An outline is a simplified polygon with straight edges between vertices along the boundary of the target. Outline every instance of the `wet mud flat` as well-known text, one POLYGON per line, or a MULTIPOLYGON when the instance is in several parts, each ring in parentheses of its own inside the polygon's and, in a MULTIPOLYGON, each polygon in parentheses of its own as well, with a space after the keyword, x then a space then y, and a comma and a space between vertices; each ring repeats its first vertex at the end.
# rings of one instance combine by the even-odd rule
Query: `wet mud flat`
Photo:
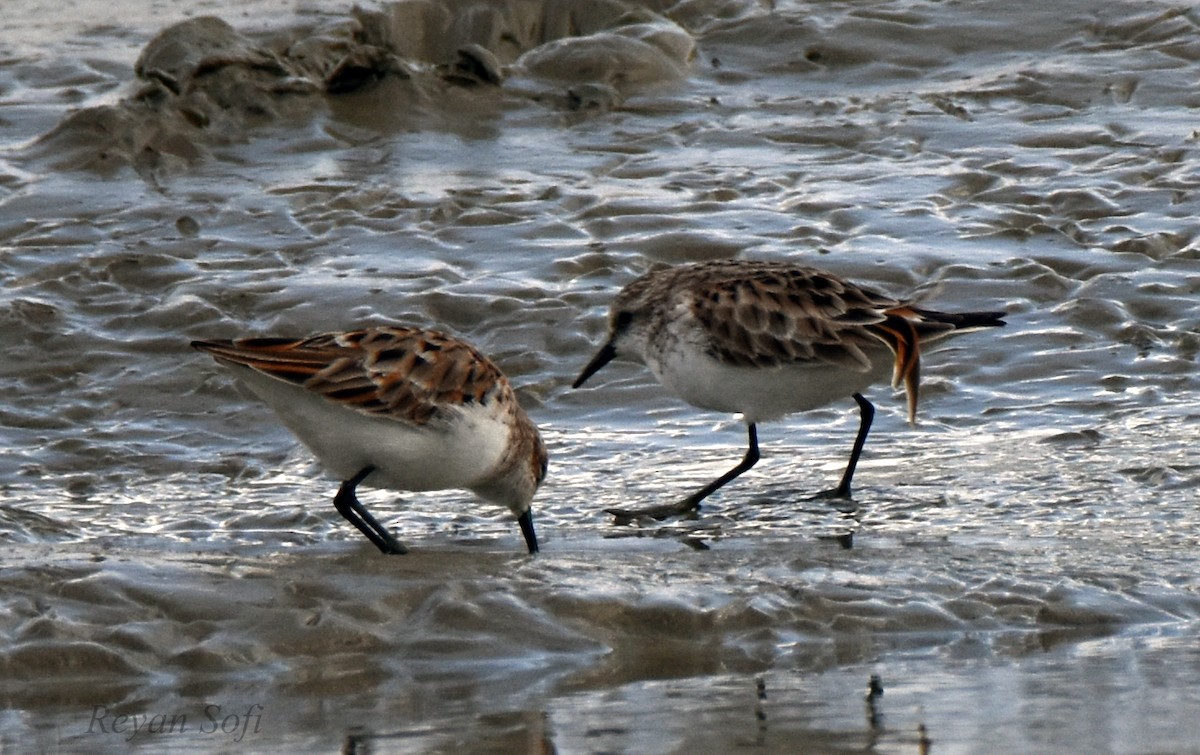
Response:
POLYGON ((46 723, 21 740, 50 749, 119 749, 131 743, 187 749, 230 746, 330 748, 354 741, 375 751, 538 748, 667 752, 707 746, 854 752, 871 745, 890 751, 915 751, 922 735, 946 749, 1039 747, 1058 736, 1029 725, 1051 715, 1094 744, 1137 750, 1147 721, 1161 727, 1170 748, 1184 750, 1195 733, 1177 712, 1194 701, 1195 649, 1185 620, 1197 607, 1196 597, 1166 581, 1111 565, 1114 552, 1087 542, 1043 538, 997 543, 974 539, 872 541, 854 550, 769 537, 729 539, 707 552, 680 548, 668 539, 616 544, 562 542, 535 560, 489 548, 432 548, 396 564, 348 542, 256 557, 250 544, 219 556, 211 546, 165 556, 156 548, 96 548, 90 559, 40 552, 7 571, 10 636, 8 701, 15 710, 35 711, 46 723), (1062 559, 1075 564, 1071 575, 1042 580, 1062 559), (116 716, 142 717, 141 731, 116 716), (883 695, 867 696, 874 676, 883 695))
POLYGON ((355 9, 272 2, 164 8, 114 22, 104 5, 83 3, 69 20, 17 0, 0 41, 0 298, 7 401, 0 409, 0 588, 0 742, 18 751, 353 749, 378 752, 991 751, 1195 752, 1200 671, 1196 428, 1200 342, 1195 64, 1200 57, 1195 11, 1147 2, 1020 10, 998 3, 387 3, 355 9), (602 386, 574 392, 568 386, 600 339, 611 294, 652 265, 735 257, 802 260, 888 291, 956 309, 1007 309, 1009 326, 926 354, 918 425, 906 426, 902 399, 874 388, 879 414, 849 506, 809 499, 838 476, 857 423, 850 402, 762 426, 762 462, 688 520, 615 526, 603 508, 680 497, 732 466, 742 454, 743 429, 666 396, 642 369, 614 364, 602 386), (265 409, 186 347, 190 338, 311 332, 393 321, 446 328, 476 343, 507 371, 551 448, 550 476, 534 504, 544 552, 528 559, 507 515, 458 493, 365 496, 413 553, 384 559, 339 520, 329 501, 335 488, 265 409))

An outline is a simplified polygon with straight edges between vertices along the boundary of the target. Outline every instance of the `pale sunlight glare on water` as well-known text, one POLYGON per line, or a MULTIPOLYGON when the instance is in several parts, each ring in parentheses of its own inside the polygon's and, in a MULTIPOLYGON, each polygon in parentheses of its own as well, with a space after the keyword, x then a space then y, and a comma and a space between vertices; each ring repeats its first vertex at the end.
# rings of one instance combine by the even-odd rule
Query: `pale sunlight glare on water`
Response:
POLYGON ((1161 2, 764 2, 733 0, 334 4, 280 0, 53 4, 6 0, 0 34, 0 319, 4 350, 0 506, 0 749, 18 752, 194 751, 515 752, 1200 752, 1200 461, 1195 450, 1200 342, 1199 12, 1161 2), (869 392, 879 411, 849 505, 809 498, 838 479, 858 422, 852 401, 761 425, 762 462, 706 502, 698 518, 619 526, 602 509, 677 499, 733 466, 745 451, 742 426, 667 395, 643 366, 614 363, 578 391, 569 386, 601 339, 612 294, 650 266, 736 257, 797 260, 945 310, 1007 310, 1008 327, 966 335, 924 356, 919 422, 907 425, 903 397, 880 385, 869 392), (528 558, 509 514, 458 490, 424 494, 364 491, 363 499, 413 552, 385 558, 334 512, 330 480, 266 409, 188 341, 242 335, 297 335, 392 322, 442 328, 472 341, 506 370, 551 450, 550 474, 533 504, 543 552, 528 558))

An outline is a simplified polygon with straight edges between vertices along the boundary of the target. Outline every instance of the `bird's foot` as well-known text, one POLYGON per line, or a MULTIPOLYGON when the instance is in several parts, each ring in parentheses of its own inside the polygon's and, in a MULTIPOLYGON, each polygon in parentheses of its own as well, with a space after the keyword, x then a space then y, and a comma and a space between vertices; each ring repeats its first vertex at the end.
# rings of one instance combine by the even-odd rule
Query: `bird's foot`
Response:
POLYGON ((605 512, 615 517, 615 523, 621 525, 640 519, 652 519, 660 521, 675 516, 695 516, 699 509, 699 503, 690 499, 686 499, 672 504, 663 504, 638 508, 625 508, 617 507, 605 509, 605 512))
POLYGON ((848 490, 840 486, 836 488, 819 492, 810 496, 806 500, 812 502, 822 502, 844 514, 852 514, 859 509, 857 502, 853 499, 848 490))
POLYGON ((408 549, 397 540, 389 535, 387 539, 375 543, 382 553, 386 555, 404 555, 408 553, 408 549))
POLYGON ((808 500, 822 500, 851 501, 852 497, 849 489, 845 489, 839 486, 839 487, 818 492, 810 496, 808 500))

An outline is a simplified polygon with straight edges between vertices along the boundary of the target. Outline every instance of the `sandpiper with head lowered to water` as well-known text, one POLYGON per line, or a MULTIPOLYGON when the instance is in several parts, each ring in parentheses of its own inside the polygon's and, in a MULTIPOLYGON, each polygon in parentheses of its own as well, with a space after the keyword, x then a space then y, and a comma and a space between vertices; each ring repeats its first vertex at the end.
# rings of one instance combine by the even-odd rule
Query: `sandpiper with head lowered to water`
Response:
POLYGON ((324 334, 305 339, 267 338, 196 341, 191 345, 214 356, 275 411, 281 420, 318 458, 326 469, 343 481, 334 501, 336 510, 384 553, 406 553, 405 547, 371 515, 355 494, 358 484, 413 492, 463 487, 485 499, 508 507, 517 519, 530 554, 539 550, 532 519, 531 502, 546 473, 548 454, 539 432, 522 408, 507 378, 492 361, 464 341, 437 331, 406 327, 376 327, 348 332, 324 334))

